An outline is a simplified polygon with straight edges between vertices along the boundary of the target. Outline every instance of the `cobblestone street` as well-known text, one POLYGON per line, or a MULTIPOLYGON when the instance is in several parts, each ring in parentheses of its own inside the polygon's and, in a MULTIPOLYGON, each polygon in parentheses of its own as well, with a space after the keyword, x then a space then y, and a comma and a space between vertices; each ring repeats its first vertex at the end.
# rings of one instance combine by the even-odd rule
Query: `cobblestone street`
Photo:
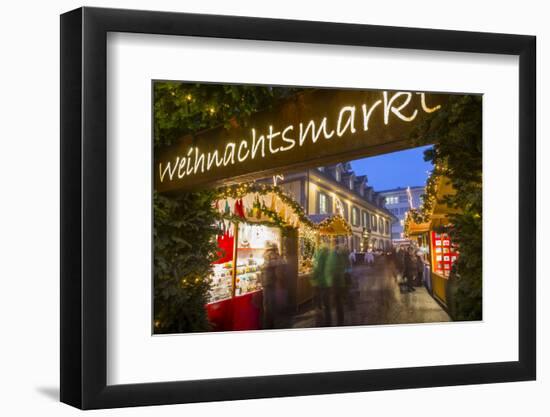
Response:
MULTIPOLYGON (((403 291, 399 284, 393 263, 385 258, 378 258, 374 267, 369 267, 361 265, 353 268, 353 278, 356 283, 355 290, 351 294, 345 306, 345 314, 344 325, 364 325, 445 322, 451 321, 448 315, 442 308, 431 296, 425 287, 417 287, 414 292, 403 291)), ((293 318, 291 327, 296 328, 318 327, 322 321, 322 314, 320 310, 311 306, 311 308, 293 318)), ((333 325, 335 322, 335 310, 333 302, 332 309, 333 325)))

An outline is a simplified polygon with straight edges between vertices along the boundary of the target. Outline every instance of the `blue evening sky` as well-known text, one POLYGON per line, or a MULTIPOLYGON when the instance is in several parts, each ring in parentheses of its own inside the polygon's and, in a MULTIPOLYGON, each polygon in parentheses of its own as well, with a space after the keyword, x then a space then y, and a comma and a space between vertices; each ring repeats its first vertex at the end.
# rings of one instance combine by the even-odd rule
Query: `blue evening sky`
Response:
POLYGON ((373 187, 375 191, 378 191, 400 187, 415 186, 424 186, 431 170, 433 167, 431 163, 424 161, 423 155, 425 150, 432 146, 424 146, 402 151, 351 161, 352 168, 357 175, 367 175, 369 185, 373 187))

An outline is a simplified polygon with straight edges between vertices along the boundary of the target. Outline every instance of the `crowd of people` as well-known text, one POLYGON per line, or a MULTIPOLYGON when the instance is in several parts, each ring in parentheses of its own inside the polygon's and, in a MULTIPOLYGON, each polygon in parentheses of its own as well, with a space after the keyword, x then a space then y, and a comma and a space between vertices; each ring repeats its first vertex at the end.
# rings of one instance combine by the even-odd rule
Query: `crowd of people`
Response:
POLYGON ((330 248, 326 245, 321 245, 314 254, 313 265, 312 285, 314 289, 314 301, 316 308, 321 310, 320 319, 318 324, 322 326, 328 326, 332 325, 332 306, 334 305, 336 313, 336 325, 344 325, 344 316, 345 306, 353 308, 353 298, 351 292, 353 279, 352 278, 352 265, 355 261, 355 252, 350 253, 344 245, 340 245, 330 248))
POLYGON ((422 252, 413 246, 409 246, 407 247, 400 247, 396 248, 394 256, 397 273, 397 278, 406 289, 409 292, 415 291, 415 285, 421 285, 424 271, 424 262, 422 258, 422 252))
MULTIPOLYGON (((314 303, 318 326, 344 325, 346 311, 353 311, 358 290, 358 283, 352 272, 353 266, 359 263, 362 255, 362 263, 368 267, 375 264, 375 254, 370 248, 365 254, 359 254, 354 251, 349 251, 345 245, 341 244, 332 245, 322 244, 316 250, 313 259, 313 269, 311 282, 314 292, 314 303), (333 316, 335 310, 335 321, 333 316)), ((280 255, 276 244, 269 244, 264 256, 264 262, 262 270, 263 304, 263 329, 272 329, 276 327, 277 316, 285 304, 284 285, 286 278, 286 260, 280 255)), ((397 279, 402 291, 413 292, 416 286, 421 285, 425 264, 422 258, 422 252, 412 246, 396 247, 393 252, 383 256, 386 262, 393 262, 397 279)))

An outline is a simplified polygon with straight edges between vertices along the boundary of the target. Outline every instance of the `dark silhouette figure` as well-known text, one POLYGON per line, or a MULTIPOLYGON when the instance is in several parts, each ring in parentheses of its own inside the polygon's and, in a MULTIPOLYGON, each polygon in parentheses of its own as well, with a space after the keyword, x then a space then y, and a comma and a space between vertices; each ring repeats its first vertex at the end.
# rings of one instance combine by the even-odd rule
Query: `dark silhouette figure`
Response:
POLYGON ((277 310, 276 299, 277 278, 283 265, 283 261, 278 251, 276 244, 268 244, 267 248, 264 254, 264 263, 262 269, 263 304, 263 329, 271 329, 275 328, 275 319, 277 310))

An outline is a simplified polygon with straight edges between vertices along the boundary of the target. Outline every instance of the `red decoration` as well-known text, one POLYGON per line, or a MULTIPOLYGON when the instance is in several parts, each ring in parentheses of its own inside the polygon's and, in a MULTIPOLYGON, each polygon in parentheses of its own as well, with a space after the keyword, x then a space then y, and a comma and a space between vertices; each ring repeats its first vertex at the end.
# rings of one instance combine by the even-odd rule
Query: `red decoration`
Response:
POLYGON ((228 231, 221 235, 218 235, 217 240, 218 245, 220 249, 217 253, 219 259, 213 263, 215 264, 219 264, 228 262, 232 261, 233 257, 234 237, 230 235, 228 231))
POLYGON ((240 199, 235 202, 235 209, 234 211, 235 215, 236 215, 242 218, 246 218, 244 210, 244 207, 242 199, 240 199))
POLYGON ((432 255, 433 271, 444 276, 449 276, 452 266, 459 256, 455 246, 453 245, 449 236, 447 233, 440 233, 432 232, 431 235, 432 255))
POLYGON ((209 321, 212 325, 212 331, 251 330, 256 330, 261 329, 261 311, 263 291, 257 290, 243 295, 218 301, 213 303, 206 304, 206 309, 209 321))

